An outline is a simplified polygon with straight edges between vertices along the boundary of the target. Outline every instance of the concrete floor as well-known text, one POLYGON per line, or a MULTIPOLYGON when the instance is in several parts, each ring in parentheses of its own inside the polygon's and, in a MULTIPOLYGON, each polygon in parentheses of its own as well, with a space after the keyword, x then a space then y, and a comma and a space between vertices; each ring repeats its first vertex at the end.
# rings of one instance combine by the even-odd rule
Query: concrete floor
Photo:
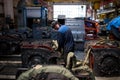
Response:
POLYGON ((79 60, 81 60, 79 61, 84 60, 85 55, 84 51, 76 51, 74 52, 78 61, 79 60))

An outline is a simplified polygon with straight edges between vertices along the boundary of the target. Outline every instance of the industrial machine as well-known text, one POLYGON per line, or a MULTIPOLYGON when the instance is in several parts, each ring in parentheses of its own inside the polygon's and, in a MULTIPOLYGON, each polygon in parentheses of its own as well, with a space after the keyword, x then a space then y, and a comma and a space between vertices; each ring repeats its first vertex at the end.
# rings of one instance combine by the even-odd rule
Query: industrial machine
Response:
POLYGON ((45 64, 52 64, 52 62, 55 63, 56 57, 59 56, 57 53, 55 55, 53 51, 52 53, 51 46, 49 44, 51 36, 51 29, 45 25, 47 25, 47 8, 43 6, 39 7, 29 7, 24 5, 24 0, 20 0, 21 2, 18 6, 18 19, 19 17, 18 23, 18 27, 14 29, 11 29, 5 32, 1 32, 0 37, 0 73, 0 79, 2 80, 4 79, 9 80, 7 79, 15 80, 17 72, 22 71, 17 68, 29 68, 33 66, 34 66, 34 64, 42 63, 45 64), (34 20, 40 22, 40 24, 36 23, 34 23, 34 20), (47 46, 43 44, 46 42, 46 43, 48 42, 47 46), (48 39, 46 40, 41 40, 43 39, 48 39), (36 48, 37 46, 37 50, 36 48), (49 56, 49 60, 48 58, 49 56), (52 58, 53 56, 53 60, 52 58))
MULTIPOLYGON (((61 55, 62 54, 56 51, 52 48, 52 40, 56 38, 57 32, 51 29, 47 29, 44 27, 41 28, 38 29, 43 29, 45 30, 41 30, 41 32, 46 31, 47 34, 50 34, 48 38, 47 35, 45 39, 45 37, 40 37, 42 38, 38 40, 32 39, 34 40, 23 41, 22 44, 21 48, 22 50, 21 56, 22 62, 22 66, 19 68, 18 69, 16 76, 17 79, 21 74, 22 73, 25 71, 30 71, 27 69, 32 68, 37 65, 40 64, 44 65, 48 65, 49 67, 49 65, 53 66, 55 65, 60 66, 64 66, 65 63, 61 55)), ((85 22, 82 20, 78 19, 72 19, 71 21, 67 20, 66 24, 70 23, 69 24, 69 27, 72 28, 75 41, 76 41, 76 46, 79 42, 79 44, 81 44, 81 42, 84 42, 84 25, 83 23, 85 22), (82 22, 83 22, 82 24, 79 24, 79 20, 82 22), (81 36, 78 35, 80 34, 81 36), (75 24, 76 23, 78 24, 75 24)), ((77 66, 78 68, 73 69, 75 70, 68 70, 71 71, 73 75, 80 79, 90 80, 94 80, 94 76, 90 74, 92 74, 92 72, 88 70, 86 71, 86 69, 80 68, 77 66), (83 74, 86 73, 88 74, 83 74)), ((81 45, 77 45, 75 49, 76 50, 81 50, 79 49, 83 48, 81 45), (82 47, 80 48, 78 47, 80 46, 82 47)), ((38 36, 45 36, 42 34, 40 35, 38 36)), ((81 66, 80 64, 79 66, 81 66)), ((88 67, 86 68, 88 69, 88 67)))
POLYGON ((86 63, 88 60, 89 67, 92 69, 96 80, 119 80, 120 78, 119 79, 120 73, 120 69, 119 71, 120 66, 118 65, 120 65, 119 61, 120 51, 119 53, 120 48, 119 47, 120 43, 115 37, 113 34, 113 33, 110 32, 110 35, 106 30, 104 35, 104 32, 103 34, 98 36, 99 30, 99 25, 92 21, 86 20, 85 21, 85 27, 86 37, 86 41, 84 46, 86 55, 86 63))
POLYGON ((9 34, 1 34, 0 37, 0 75, 1 77, 0 78, 1 80, 6 79, 8 79, 9 76, 9 79, 15 79, 16 69, 19 65, 20 67, 21 60, 20 62, 21 58, 20 60, 21 47, 20 49, 21 44, 20 44, 22 40, 22 38, 17 34, 11 34, 7 33, 9 34))
POLYGON ((93 69, 95 76, 100 77, 115 77, 120 76, 120 72, 119 67, 120 69, 119 63, 120 65, 119 60, 120 60, 119 55, 119 51, 120 49, 116 47, 112 46, 97 45, 96 46, 92 46, 92 50, 90 54, 90 61, 91 63, 90 64, 93 69))
MULTIPOLYGON (((38 65, 43 65, 43 69, 44 67, 45 66, 52 66, 50 67, 54 66, 53 67, 56 65, 57 66, 64 66, 65 63, 60 52, 58 52, 53 49, 51 43, 52 45, 52 41, 50 40, 43 40, 45 39, 35 42, 23 42, 21 47, 22 49, 22 56, 21 54, 22 62, 22 67, 17 69, 19 70, 18 71, 16 75, 16 78, 20 77, 19 76, 24 74, 24 71, 26 74, 26 70, 28 73, 30 68, 31 70, 34 69, 35 66, 38 65)), ((67 74, 67 71, 72 73, 71 76, 72 74, 80 80, 82 79, 89 80, 94 80, 94 77, 91 71, 90 69, 89 71, 89 67, 84 67, 83 69, 83 66, 79 64, 80 65, 78 65, 74 68, 71 70, 65 69, 67 70, 66 72, 67 74)), ((58 72, 52 73, 50 72, 46 73, 48 72, 44 72, 46 70, 48 69, 46 69, 44 70, 43 71, 43 73, 41 73, 55 78, 51 78, 53 79, 51 80, 58 79, 57 77, 56 79, 54 76, 57 75, 58 72), (51 74, 52 76, 50 76, 51 74)), ((63 80, 65 79, 61 79, 62 72, 64 72, 64 71, 62 68, 58 71, 60 71, 60 73, 58 77, 60 77, 59 80, 63 80)), ((29 75, 28 74, 29 78, 31 79, 29 80, 35 79, 38 77, 31 78, 30 77, 33 77, 29 75)), ((39 75, 39 78, 41 78, 44 76, 40 76, 41 74, 37 73, 39 74, 36 75, 39 75)), ((35 72, 31 72, 30 70, 30 74, 32 74, 35 72)), ((49 77, 47 77, 43 80, 45 80, 49 77)), ((56 66, 57 70, 59 69, 56 66)))
POLYGON ((31 28, 32 28, 32 26, 34 23, 34 19, 38 19, 40 22, 39 28, 40 27, 42 27, 40 26, 45 27, 47 24, 47 8, 43 6, 39 7, 25 7, 23 11, 24 11, 24 16, 25 26, 24 24, 25 28, 27 26, 31 28))
POLYGON ((0 35, 0 55, 14 54, 19 54, 20 52, 20 43, 22 39, 19 35, 15 34, 9 35, 11 34, 5 34, 3 35, 4 34, 0 35))
POLYGON ((90 40, 97 39, 99 30, 99 26, 98 22, 91 20, 85 20, 85 38, 86 40, 90 40))
POLYGON ((120 52, 119 54, 120 47, 119 49, 119 43, 115 41, 111 40, 110 40, 98 39, 100 40, 92 41, 90 42, 89 40, 89 44, 88 42, 89 46, 87 50, 90 51, 86 54, 89 56, 89 65, 91 69, 92 69, 95 76, 98 77, 118 77, 120 76, 120 72, 119 67, 120 69, 119 63, 120 65, 119 60, 120 59, 119 56, 120 52))
MULTIPOLYGON (((33 39, 31 39, 20 42, 20 49, 19 49, 21 52, 19 56, 20 60, 19 61, 19 66, 17 65, 18 66, 14 68, 15 70, 17 67, 17 72, 16 70, 13 72, 16 74, 16 78, 23 72, 29 70, 27 69, 32 68, 38 64, 49 65, 59 65, 64 66, 64 62, 61 58, 61 54, 52 49, 52 39, 49 38, 54 38, 54 36, 58 33, 53 31, 47 27, 46 28, 47 20, 47 9, 44 7, 43 6, 39 7, 30 7, 22 6, 21 12, 19 13, 23 15, 19 17, 23 17, 24 18, 19 20, 23 21, 23 27, 28 27, 32 29, 32 31, 33 39), (35 19, 35 24, 34 22, 35 19), (37 24, 36 22, 37 20, 37 24)), ((74 43, 78 46, 74 49, 77 50, 83 50, 83 48, 85 37, 84 20, 82 19, 76 18, 74 19, 66 19, 65 24, 68 25, 71 29, 76 43, 74 43), (83 43, 81 46, 81 42, 83 43)), ((86 74, 80 74, 85 72, 91 72, 89 71, 90 70, 86 71, 86 69, 76 68, 78 69, 70 70, 73 74, 75 76, 81 80, 81 79, 90 80, 95 80, 89 75, 93 72, 86 74)), ((7 74, 8 72, 11 74, 12 74, 13 70, 9 72, 9 71, 9 69, 4 69, 7 70, 7 74)), ((12 65, 16 63, 17 63, 15 58, 15 62, 11 61, 9 62, 12 62, 12 65)), ((6 71, 2 70, 2 67, 1 69, 1 74, 2 72, 2 71, 6 73, 6 71)), ((8 61, 5 63, 8 64, 8 61)), ((13 59, 12 57, 10 60, 13 59)), ((6 65, 3 67, 8 66, 6 65)), ((8 77, 8 74, 7 75, 8 77)), ((14 77, 15 79, 15 76, 14 77)))
POLYGON ((38 64, 57 64, 57 59, 60 58, 61 54, 58 52, 57 51, 55 52, 52 47, 52 40, 48 39, 42 39, 44 40, 36 41, 31 42, 33 41, 31 41, 23 42, 21 47, 22 51, 22 55, 21 56, 22 60, 22 64, 23 68, 26 68, 31 67, 38 64))

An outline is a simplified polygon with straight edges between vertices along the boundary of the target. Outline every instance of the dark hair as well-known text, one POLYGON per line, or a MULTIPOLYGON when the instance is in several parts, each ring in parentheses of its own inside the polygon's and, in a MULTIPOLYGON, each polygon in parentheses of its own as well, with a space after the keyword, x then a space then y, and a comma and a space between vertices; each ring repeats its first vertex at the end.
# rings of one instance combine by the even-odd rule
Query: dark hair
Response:
POLYGON ((60 22, 54 21, 51 23, 51 27, 54 28, 56 24, 60 24, 58 23, 60 22))

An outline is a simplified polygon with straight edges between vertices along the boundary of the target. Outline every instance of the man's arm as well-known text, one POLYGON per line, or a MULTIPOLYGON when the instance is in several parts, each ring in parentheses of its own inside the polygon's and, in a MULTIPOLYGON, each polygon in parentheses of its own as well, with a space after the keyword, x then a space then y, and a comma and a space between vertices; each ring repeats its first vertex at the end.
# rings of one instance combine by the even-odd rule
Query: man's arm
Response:
POLYGON ((57 38, 58 46, 58 51, 63 52, 60 50, 64 47, 61 47, 64 45, 63 40, 64 40, 61 32, 58 32, 57 38))

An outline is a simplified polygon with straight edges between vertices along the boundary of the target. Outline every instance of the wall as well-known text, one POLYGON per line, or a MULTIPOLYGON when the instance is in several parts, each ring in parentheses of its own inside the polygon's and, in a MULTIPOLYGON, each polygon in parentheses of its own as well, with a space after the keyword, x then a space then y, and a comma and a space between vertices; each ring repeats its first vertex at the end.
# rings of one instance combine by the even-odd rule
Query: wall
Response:
POLYGON ((3 8, 3 0, 0 0, 0 14, 3 14, 4 13, 3 8))
POLYGON ((5 17, 6 17, 10 16, 12 20, 13 19, 14 19, 13 4, 13 0, 4 0, 4 7, 5 17))

